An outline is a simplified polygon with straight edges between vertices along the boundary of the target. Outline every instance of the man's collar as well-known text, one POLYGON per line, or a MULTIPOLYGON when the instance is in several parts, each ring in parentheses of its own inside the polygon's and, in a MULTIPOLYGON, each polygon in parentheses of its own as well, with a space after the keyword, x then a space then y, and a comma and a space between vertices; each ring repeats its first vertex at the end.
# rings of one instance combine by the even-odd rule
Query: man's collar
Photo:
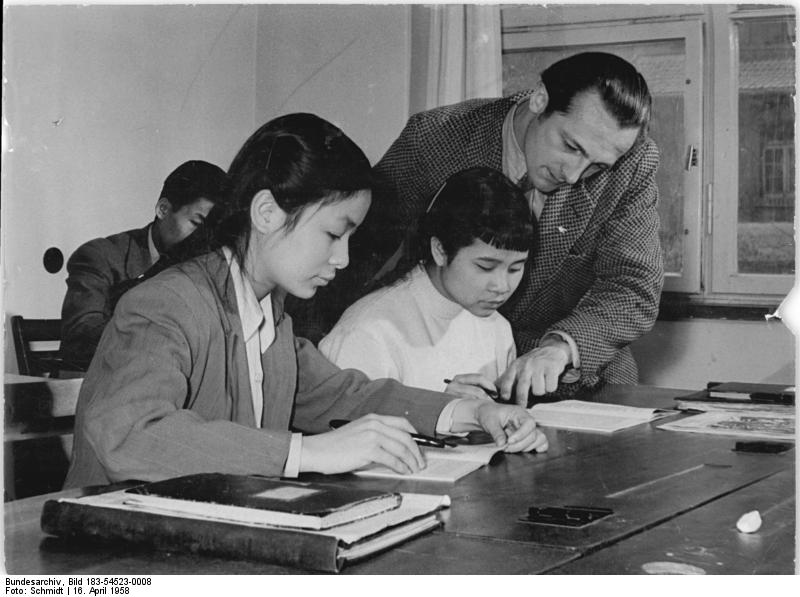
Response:
POLYGON ((503 150, 503 172, 514 182, 523 186, 528 181, 527 172, 527 165, 524 153, 521 147, 514 130, 514 124, 516 109, 528 99, 524 98, 514 103, 508 112, 503 122, 502 130, 503 150))

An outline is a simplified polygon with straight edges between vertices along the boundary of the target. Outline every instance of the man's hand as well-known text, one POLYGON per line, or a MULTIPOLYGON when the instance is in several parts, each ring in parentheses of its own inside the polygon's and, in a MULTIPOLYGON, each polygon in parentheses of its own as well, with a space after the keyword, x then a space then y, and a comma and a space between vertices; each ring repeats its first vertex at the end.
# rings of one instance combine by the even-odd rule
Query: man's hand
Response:
POLYGON ((527 406, 530 393, 537 397, 557 390, 559 378, 571 361, 571 352, 568 344, 564 340, 551 336, 543 340, 538 347, 517 358, 500 377, 497 382, 501 397, 510 401, 513 391, 513 398, 516 403, 522 406, 527 406))
POLYGON ((504 405, 484 400, 463 400, 457 405, 453 414, 453 432, 460 432, 474 430, 483 430, 490 434, 497 445, 507 452, 526 452, 534 450, 541 453, 548 449, 548 439, 537 427, 534 419, 527 410, 515 405, 504 405))

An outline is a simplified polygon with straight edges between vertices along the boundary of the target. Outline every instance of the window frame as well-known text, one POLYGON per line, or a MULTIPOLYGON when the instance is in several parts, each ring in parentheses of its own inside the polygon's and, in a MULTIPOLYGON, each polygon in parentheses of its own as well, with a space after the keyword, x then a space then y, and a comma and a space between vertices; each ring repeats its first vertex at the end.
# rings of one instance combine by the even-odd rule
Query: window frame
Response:
POLYGON ((767 142, 762 152, 761 174, 762 178, 761 185, 764 196, 772 202, 780 202, 786 195, 794 192, 793 179, 790 175, 791 165, 794 161, 793 154, 793 146, 790 142, 767 142), (779 183, 780 187, 779 192, 771 187, 771 183, 779 183), (772 151, 772 159, 768 161, 766 153, 772 151), (768 165, 772 167, 772 172, 768 171, 768 165), (780 159, 774 158, 780 155, 780 159))
POLYGON ((738 175, 738 51, 734 29, 736 21, 751 18, 797 17, 793 7, 718 5, 674 5, 573 7, 552 5, 547 7, 502 7, 502 51, 562 46, 684 39, 687 71, 693 69, 692 81, 697 82, 696 93, 685 92, 685 144, 699 148, 699 167, 684 173, 683 223, 685 231, 681 274, 666 274, 664 290, 667 297, 682 297, 681 302, 695 305, 756 306, 770 305, 789 291, 794 282, 794 274, 741 274, 737 272, 738 175))
MULTIPOLYGON (((595 25, 584 23, 544 29, 530 27, 522 31, 503 32, 503 52, 523 51, 533 48, 543 48, 683 40, 685 54, 684 123, 684 141, 687 153, 690 147, 700 150, 703 146, 703 108, 702 100, 703 72, 702 20, 696 16, 677 21, 659 22, 657 28, 650 24, 634 23, 623 21, 595 25)), ((682 221, 684 230, 682 245, 682 271, 665 273, 664 291, 699 293, 701 281, 701 268, 702 228, 701 224, 702 196, 702 159, 697 165, 689 166, 683 172, 684 195, 682 221)))
POLYGON ((712 143, 707 155, 713 156, 710 175, 708 209, 710 213, 708 234, 710 249, 705 265, 710 272, 710 294, 720 300, 730 302, 740 302, 758 300, 763 302, 788 293, 794 282, 794 274, 764 274, 742 273, 738 272, 738 179, 739 175, 738 86, 738 51, 735 29, 737 23, 745 20, 796 16, 790 8, 740 9, 734 6, 721 5, 710 7, 711 64, 714 75, 708 83, 712 91, 712 143))

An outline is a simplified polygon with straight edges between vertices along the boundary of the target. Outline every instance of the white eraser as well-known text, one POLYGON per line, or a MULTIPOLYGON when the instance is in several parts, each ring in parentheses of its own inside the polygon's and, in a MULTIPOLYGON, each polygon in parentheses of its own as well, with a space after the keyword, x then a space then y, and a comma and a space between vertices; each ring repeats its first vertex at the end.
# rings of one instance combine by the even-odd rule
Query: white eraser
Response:
POLYGON ((762 522, 761 516, 757 510, 746 513, 740 517, 736 524, 738 531, 745 533, 752 533, 758 531, 761 526, 762 522))

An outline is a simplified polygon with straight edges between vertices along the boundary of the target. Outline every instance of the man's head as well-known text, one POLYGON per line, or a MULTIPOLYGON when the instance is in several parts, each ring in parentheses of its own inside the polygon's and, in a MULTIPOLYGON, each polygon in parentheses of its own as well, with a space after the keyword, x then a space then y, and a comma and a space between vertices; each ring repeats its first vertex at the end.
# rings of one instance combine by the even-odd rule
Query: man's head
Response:
POLYGON ((574 55, 553 64, 542 73, 541 82, 534 90, 527 102, 528 112, 521 115, 523 132, 522 148, 525 155, 529 177, 536 188, 545 193, 550 193, 563 185, 571 185, 599 171, 610 167, 634 146, 636 141, 645 135, 650 117, 652 100, 645 80, 629 62, 611 54, 592 52, 574 55))
POLYGON ((155 208, 155 219, 152 230, 154 243, 159 252, 164 253, 197 229, 204 221, 213 207, 224 199, 227 191, 227 176, 222 169, 205 161, 194 160, 183 163, 166 178, 155 208))

